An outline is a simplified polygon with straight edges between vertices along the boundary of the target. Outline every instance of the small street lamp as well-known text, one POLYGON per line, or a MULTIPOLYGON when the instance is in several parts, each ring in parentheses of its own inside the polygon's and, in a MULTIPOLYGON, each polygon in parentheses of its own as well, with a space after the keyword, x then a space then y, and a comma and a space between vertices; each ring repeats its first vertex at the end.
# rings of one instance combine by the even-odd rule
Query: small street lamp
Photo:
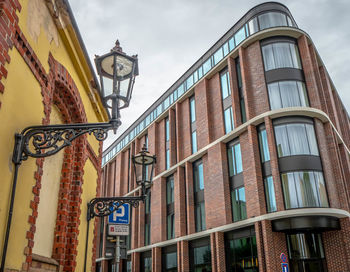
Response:
POLYGON ((86 123, 54 125, 43 125, 27 127, 20 133, 15 133, 15 144, 12 159, 13 164, 15 165, 6 230, 2 253, 0 272, 4 272, 9 236, 10 232, 19 166, 29 157, 40 158, 47 157, 55 154, 64 148, 71 145, 76 138, 87 133, 94 136, 98 141, 102 141, 106 139, 108 130, 114 129, 115 134, 118 128, 121 124, 119 110, 129 106, 135 78, 138 74, 138 61, 137 56, 127 56, 122 50, 118 40, 111 52, 100 57, 96 57, 96 66, 101 82, 101 89, 98 88, 104 106, 108 112, 109 118, 109 122, 103 123, 86 123))
POLYGON ((156 157, 155 155, 151 156, 147 149, 146 145, 144 145, 140 153, 134 156, 132 156, 132 160, 134 167, 135 174, 136 180, 137 185, 142 186, 142 194, 145 195, 146 193, 146 189, 150 186, 152 181, 153 175, 154 166, 156 162, 156 157), (149 167, 151 167, 151 171, 149 173, 149 167))

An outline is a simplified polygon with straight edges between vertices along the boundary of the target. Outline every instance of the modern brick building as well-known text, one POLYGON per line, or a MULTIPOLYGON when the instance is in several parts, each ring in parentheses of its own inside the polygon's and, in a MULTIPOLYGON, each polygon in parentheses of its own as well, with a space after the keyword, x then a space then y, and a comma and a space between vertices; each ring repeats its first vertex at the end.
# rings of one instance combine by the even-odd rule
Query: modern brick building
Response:
MULTIPOLYGON (((156 154, 158 159, 154 178, 145 203, 132 210, 131 236, 127 239, 129 259, 123 263, 123 271, 285 271, 282 266, 289 266, 290 271, 350 271, 350 230, 349 213, 350 187, 348 181, 350 177, 350 127, 349 118, 324 65, 310 37, 298 27, 287 7, 276 2, 268 2, 252 8, 226 33, 131 126, 104 152, 103 165, 102 193, 106 196, 139 195, 129 158, 138 152, 145 143, 151 154, 156 154)), ((107 271, 105 227, 107 222, 100 222, 100 230, 97 262, 102 271, 107 271)))

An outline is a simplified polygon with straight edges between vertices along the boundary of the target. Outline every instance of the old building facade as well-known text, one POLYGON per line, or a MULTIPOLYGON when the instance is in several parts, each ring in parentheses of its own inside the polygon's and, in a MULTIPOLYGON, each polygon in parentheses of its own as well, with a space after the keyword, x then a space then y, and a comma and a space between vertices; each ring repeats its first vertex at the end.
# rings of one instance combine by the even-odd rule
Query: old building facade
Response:
MULTIPOLYGON (((280 271, 284 265, 292 271, 350 271, 349 179, 350 175, 350 127, 349 118, 324 65, 310 37, 298 27, 287 7, 276 2, 268 2, 252 8, 128 129, 104 152, 101 193, 106 196, 139 195, 129 158, 146 144, 150 153, 158 155, 155 176, 145 202, 132 211, 131 235, 126 241, 128 248, 128 259, 123 264, 124 271, 280 271)), ((105 233, 106 221, 101 222, 98 236, 97 261, 100 271, 108 271, 108 259, 105 255, 108 244, 105 233)))
POLYGON ((14 148, 15 133, 19 133, 25 128, 31 126, 54 124, 106 122, 108 118, 96 88, 96 80, 68 2, 64 0, 49 1, 41 0, 0 0, 0 122, 1 126, 0 139, 0 166, 1 176, 0 203, 0 258, 6 260, 0 271, 83 271, 85 259, 87 271, 95 270, 94 221, 90 222, 89 238, 87 241, 87 202, 98 194, 98 187, 101 170, 102 145, 92 136, 83 136, 77 139, 68 147, 53 156, 44 158, 29 158, 23 161, 19 170, 10 233, 6 235, 13 184, 14 166, 11 161, 14 148), (8 237, 7 251, 2 249, 8 237))

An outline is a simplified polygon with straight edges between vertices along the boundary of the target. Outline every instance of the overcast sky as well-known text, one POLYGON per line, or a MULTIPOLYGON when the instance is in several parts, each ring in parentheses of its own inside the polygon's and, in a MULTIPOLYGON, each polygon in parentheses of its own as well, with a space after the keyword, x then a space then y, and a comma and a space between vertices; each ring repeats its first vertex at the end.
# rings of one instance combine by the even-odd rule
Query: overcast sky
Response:
MULTIPOLYGON (((121 111, 123 125, 118 130, 118 136, 126 129, 230 28, 250 9, 263 1, 253 0, 125 0, 69 0, 72 9, 92 63, 95 54, 101 55, 108 52, 114 46, 115 40, 119 39, 124 52, 130 55, 138 54, 140 75, 136 79, 130 107, 121 111)), ((348 111, 350 107, 350 92, 349 88, 350 78, 350 0, 283 0, 279 2, 285 4, 290 10, 299 27, 310 35, 348 111)), ((113 134, 106 140, 104 149, 109 146, 116 138, 113 134)))

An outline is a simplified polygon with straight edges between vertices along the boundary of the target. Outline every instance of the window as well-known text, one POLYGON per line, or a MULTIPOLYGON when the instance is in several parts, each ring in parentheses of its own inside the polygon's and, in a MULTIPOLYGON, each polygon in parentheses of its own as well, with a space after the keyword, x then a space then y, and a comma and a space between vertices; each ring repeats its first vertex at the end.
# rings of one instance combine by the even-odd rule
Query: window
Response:
POLYGON ((272 27, 281 26, 287 26, 287 22, 286 15, 283 14, 278 12, 269 12, 258 16, 259 19, 260 29, 261 30, 272 27))
POLYGON ((234 123, 232 107, 231 106, 224 110, 224 115, 225 129, 225 133, 228 133, 232 131, 234 127, 234 123))
POLYGON ((244 229, 240 231, 230 232, 225 234, 225 241, 226 259, 226 263, 227 271, 240 272, 242 271, 257 272, 259 271, 258 266, 258 259, 256 239, 255 234, 253 228, 251 231, 244 229))
POLYGON ((270 156, 269 151, 267 138, 266 129, 261 129, 263 130, 260 130, 258 135, 259 139, 259 147, 260 151, 261 161, 263 163, 270 160, 270 156))
POLYGON ((248 24, 250 35, 251 35, 259 31, 257 19, 257 17, 254 18, 248 22, 248 24))
POLYGON ((172 246, 162 248, 162 271, 169 272, 177 272, 177 250, 176 245, 172 246))
POLYGON ((231 95, 230 83, 229 78, 229 74, 227 70, 225 70, 225 71, 221 73, 220 78, 222 94, 222 98, 224 99, 230 95, 231 95))
POLYGON ((241 220, 243 220, 247 218, 246 207, 245 191, 244 187, 240 187, 231 191, 232 210, 233 214, 233 221, 235 222, 241 220))
POLYGON ((275 109, 290 107, 294 107, 301 106, 305 107, 309 106, 309 104, 305 85, 303 82, 297 81, 281 81, 269 84, 268 83, 268 88, 270 104, 272 110, 275 109))
POLYGON ((202 231, 206 229, 205 213, 204 196, 204 183, 203 164, 201 160, 199 160, 193 164, 194 190, 195 196, 194 194, 195 206, 195 227, 197 232, 202 231))
POLYGON ((231 145, 229 146, 227 151, 228 153, 229 173, 230 177, 231 177, 240 173, 243 171, 242 162, 241 152, 240 143, 235 143, 237 144, 231 145))
POLYGON ((165 155, 166 169, 169 169, 170 167, 170 132, 169 121, 169 117, 165 118, 165 151, 166 149, 165 155))
POLYGON ((152 262, 151 251, 146 251, 148 252, 142 252, 141 255, 141 270, 145 272, 151 272, 152 270, 152 262))
POLYGON ((191 139, 192 149, 192 153, 196 153, 198 149, 197 142, 196 124, 196 115, 195 102, 195 98, 193 95, 190 99, 190 112, 191 130, 191 139))
POLYGON ((149 191, 146 193, 145 206, 145 225, 144 242, 145 246, 149 245, 150 243, 150 238, 151 232, 150 228, 151 224, 151 194, 149 191))
POLYGON ((210 57, 203 65, 203 74, 205 75, 212 67, 212 58, 210 57))
POLYGON ((240 44, 246 37, 245 29, 243 26, 241 29, 237 31, 234 37, 235 37, 236 45, 240 44))
POLYGON ((273 69, 284 68, 291 68, 302 69, 298 50, 297 45, 291 42, 275 42, 262 46, 262 50, 264 63, 265 71, 268 71, 273 69))
POLYGON ((214 65, 215 65, 221 61, 223 57, 223 52, 222 47, 220 47, 213 56, 214 56, 214 65))
POLYGON ((289 123, 291 124, 286 124, 275 126, 274 130, 275 130, 276 141, 278 156, 281 157, 297 155, 312 155, 317 156, 319 155, 315 133, 314 128, 312 124, 302 123, 289 123))
POLYGON ((192 241, 190 245, 190 257, 191 271, 197 272, 204 271, 208 271, 206 272, 212 271, 211 262, 211 255, 210 244, 208 239, 206 239, 202 240, 192 241))
POLYGON ((287 236, 288 252, 291 269, 291 271, 299 271, 320 272, 327 271, 326 267, 324 249, 323 250, 322 235, 319 233, 311 233, 306 233, 288 234, 287 236))
POLYGON ((192 144, 192 153, 196 153, 198 151, 197 144, 197 135, 195 130, 194 133, 193 131, 191 136, 192 144))
POLYGON ((238 88, 239 92, 240 106, 241 113, 242 123, 246 122, 246 112, 244 98, 243 91, 242 78, 241 73, 240 62, 239 58, 236 58, 235 60, 236 68, 236 72, 238 88))
POLYGON ((281 174, 282 180, 282 185, 284 194, 284 198, 286 209, 296 208, 315 207, 329 207, 328 202, 326 188, 322 172, 312 171, 301 171, 299 172, 290 172, 281 174))
POLYGON ((174 180, 173 176, 171 176, 167 178, 166 187, 166 191, 167 211, 167 239, 171 239, 175 238, 174 209, 174 180))
POLYGON ((196 121, 196 117, 195 102, 194 96, 193 95, 190 99, 190 117, 191 123, 195 122, 196 121))
POLYGON ((275 196, 274 185, 272 176, 270 176, 264 179, 265 194, 266 198, 267 210, 269 212, 273 212, 277 211, 276 199, 275 196))
POLYGON ((234 123, 232 105, 232 101, 230 85, 229 74, 229 73, 226 67, 220 74, 220 79, 222 95, 222 99, 224 115, 225 133, 228 133, 232 131, 234 127, 234 123))

